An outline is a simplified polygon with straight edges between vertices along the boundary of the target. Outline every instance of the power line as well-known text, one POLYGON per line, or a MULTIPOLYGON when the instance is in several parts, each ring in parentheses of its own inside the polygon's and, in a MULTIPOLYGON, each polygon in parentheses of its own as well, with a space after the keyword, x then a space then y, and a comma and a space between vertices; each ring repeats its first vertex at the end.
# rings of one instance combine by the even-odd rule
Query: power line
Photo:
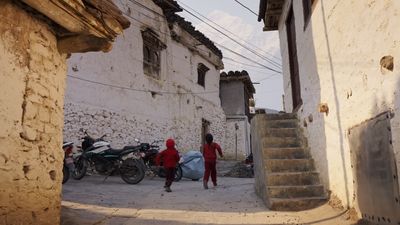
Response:
POLYGON ((213 26, 208 23, 191 12, 184 8, 183 8, 185 11, 194 17, 206 24, 215 30, 219 33, 233 41, 244 48, 245 49, 251 52, 262 59, 267 61, 270 59, 266 59, 266 58, 255 51, 251 49, 239 42, 223 32, 213 26))
POLYGON ((248 64, 238 61, 228 57, 224 56, 224 58, 222 59, 230 61, 240 64, 241 64, 245 66, 252 67, 254 68, 266 70, 266 68, 259 66, 248 64))
MULTIPOLYGON (((181 8, 189 14, 207 25, 219 33, 231 40, 245 49, 259 57, 264 60, 274 65, 274 64, 275 63, 271 63, 271 59, 268 58, 259 53, 245 45, 236 40, 220 30, 204 20, 190 11, 185 8, 181 6, 181 8)), ((275 65, 277 67, 280 69, 280 66, 275 65)), ((204 17, 203 14, 202 16, 204 17)))
MULTIPOLYGON (((241 40, 245 43, 257 49, 263 53, 264 53, 278 60, 282 60, 281 59, 269 53, 247 41, 229 30, 218 24, 213 21, 207 17, 203 15, 199 12, 189 6, 181 1, 182 0, 178 0, 180 4, 188 8, 196 13, 200 16, 208 21, 213 24, 217 26, 221 29, 236 37, 241 40)), ((271 61, 275 63, 280 67, 281 67, 281 64, 271 59, 271 61)))
POLYGON ((256 13, 251 9, 237 0, 233 0, 243 7, 258 17, 258 14, 256 13))
POLYGON ((70 75, 66 75, 71 78, 99 85, 115 88, 126 90, 134 91, 138 92, 142 92, 160 94, 173 94, 177 95, 184 94, 204 94, 215 93, 219 93, 219 89, 218 91, 213 91, 195 92, 176 92, 158 91, 149 90, 130 88, 132 87, 127 87, 110 84, 100 82, 86 79, 70 75))
POLYGON ((217 43, 215 43, 215 44, 228 51, 243 58, 247 60, 263 67, 274 72, 281 73, 279 74, 283 73, 281 72, 269 67, 257 62, 258 61, 255 61, 239 53, 224 46, 217 43))

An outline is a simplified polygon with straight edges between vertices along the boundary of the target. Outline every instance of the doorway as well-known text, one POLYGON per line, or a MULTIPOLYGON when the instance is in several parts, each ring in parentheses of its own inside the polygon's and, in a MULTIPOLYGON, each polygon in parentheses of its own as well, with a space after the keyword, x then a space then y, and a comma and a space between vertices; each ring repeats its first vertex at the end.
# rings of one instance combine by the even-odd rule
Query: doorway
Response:
POLYGON ((287 36, 288 44, 289 63, 290 67, 290 75, 292 94, 293 112, 297 112, 297 111, 302 104, 300 84, 299 73, 299 67, 298 62, 296 42, 295 19, 293 11, 293 6, 291 6, 286 21, 287 36))
POLYGON ((201 147, 206 143, 205 139, 205 135, 208 133, 209 133, 210 122, 204 119, 202 119, 202 123, 201 136, 201 147))

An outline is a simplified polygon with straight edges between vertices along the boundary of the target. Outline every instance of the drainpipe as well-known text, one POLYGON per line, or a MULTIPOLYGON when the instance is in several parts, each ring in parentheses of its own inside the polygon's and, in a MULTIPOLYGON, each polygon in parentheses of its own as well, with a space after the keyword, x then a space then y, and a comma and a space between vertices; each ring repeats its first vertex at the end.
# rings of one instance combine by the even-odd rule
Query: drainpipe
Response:
POLYGON ((237 131, 239 128, 238 124, 236 122, 235 125, 235 160, 237 160, 238 149, 237 144, 237 131))

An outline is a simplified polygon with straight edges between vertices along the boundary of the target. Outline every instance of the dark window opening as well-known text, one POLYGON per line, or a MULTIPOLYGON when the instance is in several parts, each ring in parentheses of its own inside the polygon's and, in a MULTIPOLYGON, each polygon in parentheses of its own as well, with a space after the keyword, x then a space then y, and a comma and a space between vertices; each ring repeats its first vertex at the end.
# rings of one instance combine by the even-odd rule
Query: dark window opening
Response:
POLYGON ((161 64, 160 55, 161 51, 166 48, 166 44, 165 46, 160 40, 159 41, 158 34, 156 33, 152 30, 148 28, 146 30, 142 31, 143 45, 143 69, 145 74, 154 78, 159 79, 160 77, 161 64))
POLYGON ((203 64, 201 63, 199 63, 197 68, 198 74, 198 84, 204 87, 205 87, 205 77, 208 70, 209 72, 209 68, 203 64))

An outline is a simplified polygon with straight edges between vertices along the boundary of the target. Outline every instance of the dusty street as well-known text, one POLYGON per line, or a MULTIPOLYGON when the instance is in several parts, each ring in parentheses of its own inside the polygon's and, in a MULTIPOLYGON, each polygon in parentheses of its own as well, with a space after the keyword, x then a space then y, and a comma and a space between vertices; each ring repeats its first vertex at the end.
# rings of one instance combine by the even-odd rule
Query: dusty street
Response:
POLYGON ((96 176, 86 176, 80 181, 70 180, 63 186, 62 219, 62 225, 78 224, 83 225, 89 224, 94 225, 114 224, 134 225, 141 224, 169 224, 173 225, 194 224, 312 224, 337 224, 344 225, 353 223, 345 219, 346 213, 332 209, 328 204, 313 210, 298 212, 280 212, 268 211, 254 193, 254 179, 248 178, 219 178, 220 187, 203 190, 201 182, 184 179, 172 186, 173 193, 166 193, 163 189, 163 180, 159 178, 151 179, 147 177, 138 185, 127 185, 118 177, 111 177, 103 183, 104 177, 96 176))

